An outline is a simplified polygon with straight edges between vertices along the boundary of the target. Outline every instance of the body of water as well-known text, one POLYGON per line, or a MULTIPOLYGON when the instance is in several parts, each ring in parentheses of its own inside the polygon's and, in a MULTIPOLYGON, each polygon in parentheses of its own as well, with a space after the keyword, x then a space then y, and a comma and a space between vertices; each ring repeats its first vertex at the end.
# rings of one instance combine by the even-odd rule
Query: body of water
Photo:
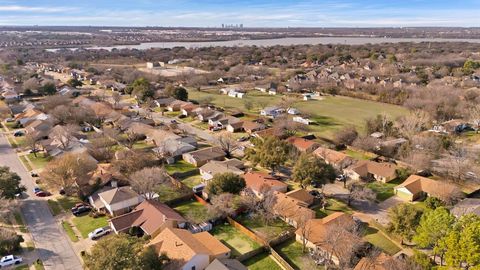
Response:
MULTIPOLYGON (((299 45, 333 44, 357 45, 370 44, 392 43, 411 42, 415 43, 426 42, 461 42, 480 43, 480 39, 452 39, 430 38, 390 38, 368 37, 309 37, 305 38, 286 38, 270 39, 248 40, 220 41, 196 42, 158 42, 144 43, 133 45, 124 45, 108 46, 104 47, 100 46, 88 47, 86 49, 98 50, 101 49, 107 50, 118 49, 133 49, 144 50, 152 48, 169 48, 180 47, 191 48, 214 47, 230 47, 251 46, 268 47, 280 45, 280 46, 299 45)), ((46 50, 54 52, 59 50, 59 48, 55 48, 53 49, 48 49, 46 50)), ((75 50, 79 48, 70 48, 68 49, 75 50)))

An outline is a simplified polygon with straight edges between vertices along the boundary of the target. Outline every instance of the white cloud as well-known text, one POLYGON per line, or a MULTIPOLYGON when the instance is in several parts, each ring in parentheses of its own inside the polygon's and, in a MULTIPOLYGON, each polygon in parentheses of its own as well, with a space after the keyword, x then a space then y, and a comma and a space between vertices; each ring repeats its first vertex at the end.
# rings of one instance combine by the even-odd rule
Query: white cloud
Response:
POLYGON ((0 11, 22 12, 31 12, 50 13, 59 12, 70 11, 74 10, 74 8, 64 7, 42 7, 30 6, 10 5, 0 5, 0 11))

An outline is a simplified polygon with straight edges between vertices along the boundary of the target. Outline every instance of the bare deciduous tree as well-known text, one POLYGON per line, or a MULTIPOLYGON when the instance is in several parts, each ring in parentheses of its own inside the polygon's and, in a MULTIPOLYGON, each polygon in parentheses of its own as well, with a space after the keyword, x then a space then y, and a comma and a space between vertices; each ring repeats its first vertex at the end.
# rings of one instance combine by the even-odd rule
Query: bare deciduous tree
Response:
POLYGON ((208 207, 208 211, 210 212, 212 216, 219 218, 224 218, 228 216, 231 216, 235 214, 235 209, 236 207, 233 194, 229 193, 224 193, 214 197, 211 199, 211 203, 208 207))
POLYGON ((359 182, 352 182, 347 185, 348 192, 349 190, 347 204, 350 206, 353 201, 358 200, 365 200, 372 201, 376 199, 376 194, 369 188, 368 188, 363 184, 359 182))
POLYGON ((216 141, 217 143, 222 149, 225 153, 227 157, 231 157, 233 151, 234 151, 239 148, 239 144, 232 134, 227 132, 223 132, 216 136, 216 141))
POLYGON ((145 168, 139 171, 133 173, 130 177, 130 182, 132 189, 143 196, 148 200, 153 199, 155 195, 155 191, 160 185, 170 183, 171 181, 169 177, 167 176, 166 172, 163 168, 157 167, 151 168, 145 168))

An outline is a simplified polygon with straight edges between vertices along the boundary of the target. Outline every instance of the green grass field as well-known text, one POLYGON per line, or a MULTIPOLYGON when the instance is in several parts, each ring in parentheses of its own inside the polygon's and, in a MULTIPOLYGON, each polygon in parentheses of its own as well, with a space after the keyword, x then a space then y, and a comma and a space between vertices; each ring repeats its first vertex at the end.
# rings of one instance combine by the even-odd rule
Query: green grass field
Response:
POLYGON ((185 202, 184 202, 174 207, 174 209, 178 212, 184 217, 196 223, 200 223, 205 221, 208 220, 208 212, 206 207, 197 201, 193 200, 185 202))
POLYGON ((235 256, 241 255, 260 247, 258 243, 252 240, 247 236, 232 226, 228 224, 222 225, 216 225, 210 233, 229 247, 232 251, 232 255, 235 256))
POLYGON ((302 249, 302 244, 298 242, 293 239, 291 239, 275 247, 275 249, 290 265, 296 269, 323 269, 323 267, 317 266, 316 268, 314 261, 309 257, 308 252, 308 248, 304 253, 302 249))
POLYGON ((162 185, 161 185, 155 190, 159 197, 157 198, 162 202, 167 202, 181 197, 189 193, 192 190, 190 190, 186 188, 178 188, 172 185, 166 184, 162 185))
MULTIPOLYGON (((294 106, 307 115, 318 124, 310 126, 311 131, 320 136, 328 138, 333 138, 334 133, 346 126, 352 125, 362 132, 364 131, 364 123, 366 119, 374 117, 379 114, 384 113, 392 119, 407 114, 408 110, 404 107, 388 104, 346 97, 340 96, 328 96, 320 100, 312 100, 306 101, 300 100, 294 106)), ((213 98, 212 104, 228 109, 239 109, 246 112, 254 113, 258 113, 262 106, 269 106, 278 104, 281 100, 281 96, 277 95, 273 96, 256 91, 250 91, 244 99, 233 98, 226 95, 222 95, 216 91, 201 91, 189 90, 189 98, 195 100, 200 100, 208 96, 213 98), (253 104, 253 108, 249 111, 245 109, 245 102, 248 101, 253 104)))
POLYGON ((364 239, 373 245, 379 248, 389 255, 393 255, 400 251, 401 249, 394 243, 384 236, 382 232, 374 228, 370 227, 368 227, 366 231, 366 236, 365 234, 364 239))
POLYGON ((394 187, 400 184, 403 181, 397 181, 395 180, 388 183, 384 183, 376 181, 367 184, 367 187, 371 189, 375 192, 377 196, 376 199, 379 201, 384 201, 389 198, 393 196, 394 196, 394 187))
POLYGON ((108 225, 108 221, 107 217, 101 217, 95 218, 89 216, 89 215, 86 215, 82 216, 73 218, 73 223, 76 228, 80 231, 81 235, 84 239, 88 238, 88 233, 89 233, 98 228, 104 227, 108 225))
POLYGON ((347 149, 342 152, 349 156, 355 159, 362 160, 369 160, 375 157, 376 157, 376 155, 372 153, 371 154, 358 151, 356 151, 351 149, 347 149))
POLYGON ((262 253, 260 254, 255 256, 243 262, 244 265, 250 270, 266 270, 264 269, 271 270, 282 270, 282 267, 275 262, 276 261, 272 259, 268 253, 262 253))
POLYGON ((190 188, 194 188, 193 187, 198 185, 202 183, 202 179, 200 175, 194 175, 181 180, 181 182, 190 188))
POLYGON ((256 233, 260 236, 267 240, 273 239, 281 234, 286 231, 294 229, 294 228, 278 218, 274 220, 274 221, 267 225, 263 224, 261 218, 243 215, 235 219, 243 225, 256 233))
POLYGON ((179 161, 173 164, 167 164, 165 167, 166 170, 168 174, 181 173, 183 173, 191 171, 197 169, 196 167, 191 164, 186 162, 182 160, 179 161))
POLYGON ((318 207, 314 209, 316 213, 316 218, 322 218, 336 212, 342 212, 350 214, 354 212, 353 211, 347 204, 337 200, 333 199, 327 199, 328 204, 325 208, 325 210, 319 207, 318 207))
POLYGON ((66 221, 62 221, 62 226, 64 229, 66 233, 72 242, 78 242, 79 240, 77 236, 76 236, 70 223, 66 221))

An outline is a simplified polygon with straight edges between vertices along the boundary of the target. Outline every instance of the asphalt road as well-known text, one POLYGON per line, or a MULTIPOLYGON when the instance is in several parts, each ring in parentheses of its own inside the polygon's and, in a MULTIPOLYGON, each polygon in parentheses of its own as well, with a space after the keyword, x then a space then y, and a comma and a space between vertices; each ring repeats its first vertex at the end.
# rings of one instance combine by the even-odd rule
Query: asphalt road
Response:
POLYGON ((29 174, 22 164, 17 155, 11 147, 3 134, 0 134, 0 165, 10 167, 10 169, 18 174, 22 179, 22 183, 27 189, 27 198, 22 199, 21 208, 27 227, 33 238, 38 255, 44 263, 45 269, 67 269, 78 270, 83 269, 82 265, 79 259, 76 255, 66 235, 63 230, 53 217, 49 209, 46 201, 36 197, 33 193, 33 189, 35 185, 29 174))

